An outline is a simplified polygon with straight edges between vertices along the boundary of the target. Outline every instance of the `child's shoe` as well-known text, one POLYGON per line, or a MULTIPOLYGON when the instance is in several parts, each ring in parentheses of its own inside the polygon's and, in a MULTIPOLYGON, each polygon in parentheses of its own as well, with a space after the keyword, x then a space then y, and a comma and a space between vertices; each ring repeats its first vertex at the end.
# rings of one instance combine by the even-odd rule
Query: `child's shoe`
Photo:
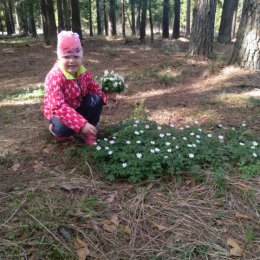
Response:
POLYGON ((97 141, 96 135, 90 134, 86 134, 85 136, 84 134, 84 139, 86 144, 90 146, 92 146, 96 144, 96 139, 97 141))
POLYGON ((56 140, 60 142, 73 142, 75 140, 73 136, 58 136, 54 133, 52 129, 53 127, 53 126, 51 123, 49 126, 49 130, 56 140))

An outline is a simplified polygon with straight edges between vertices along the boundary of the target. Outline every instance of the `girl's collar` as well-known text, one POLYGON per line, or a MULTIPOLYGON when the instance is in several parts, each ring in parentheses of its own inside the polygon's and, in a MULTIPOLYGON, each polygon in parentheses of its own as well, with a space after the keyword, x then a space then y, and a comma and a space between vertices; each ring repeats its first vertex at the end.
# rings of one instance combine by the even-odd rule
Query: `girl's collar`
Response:
POLYGON ((86 68, 82 65, 81 65, 76 73, 76 77, 67 71, 62 69, 62 68, 59 67, 61 66, 58 66, 59 68, 62 72, 66 78, 66 79, 71 80, 73 80, 77 78, 82 74, 85 72, 86 72, 86 68))

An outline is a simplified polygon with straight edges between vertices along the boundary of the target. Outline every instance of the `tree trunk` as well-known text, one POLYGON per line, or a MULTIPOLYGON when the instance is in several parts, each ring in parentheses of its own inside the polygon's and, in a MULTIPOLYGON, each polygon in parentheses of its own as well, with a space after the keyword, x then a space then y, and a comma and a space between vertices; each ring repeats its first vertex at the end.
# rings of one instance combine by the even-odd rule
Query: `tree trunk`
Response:
POLYGON ((103 13, 103 5, 102 0, 96 0, 96 4, 97 20, 97 34, 99 35, 103 35, 103 25, 102 21, 103 13))
POLYGON ((13 32, 12 27, 10 15, 10 11, 9 9, 6 1, 3 2, 4 6, 5 22, 6 27, 7 35, 12 35, 13 32))
POLYGON ((105 35, 108 36, 108 25, 107 10, 107 0, 104 0, 103 3, 103 9, 104 17, 104 21, 105 35))
POLYGON ((173 34, 173 38, 178 39, 180 36, 180 3, 181 5, 180 0, 175 0, 174 11, 174 21, 173 34))
POLYGON ((144 0, 138 0, 137 13, 136 28, 136 29, 138 32, 140 36, 140 31, 141 17, 141 9, 142 1, 144 0))
POLYGON ((116 19, 115 6, 116 8, 115 0, 109 0, 110 5, 109 6, 109 35, 113 37, 116 37, 117 33, 116 26, 116 19))
POLYGON ((212 56, 213 52, 214 28, 215 15, 216 7, 216 0, 197 0, 193 12, 193 20, 191 33, 191 37, 189 49, 189 54, 194 57, 199 56, 208 58, 212 56))
POLYGON ((141 43, 144 43, 145 42, 146 30, 146 24, 147 8, 147 0, 142 0, 142 12, 141 16, 140 33, 140 37, 139 39, 141 43))
POLYGON ((238 0, 224 0, 224 4, 223 4, 221 20, 218 37, 217 41, 221 43, 230 44, 231 42, 231 38, 232 24, 234 12, 238 2, 238 0))
POLYGON ((163 29, 162 36, 164 38, 169 38, 169 0, 163 0, 163 26, 162 24, 163 28, 161 29, 163 29))
POLYGON ((92 5, 91 0, 89 0, 88 2, 89 6, 88 4, 89 10, 88 8, 89 20, 89 25, 90 37, 93 37, 93 28, 92 13, 92 5))
POLYGON ((30 2, 29 5, 29 17, 30 25, 32 36, 32 37, 36 37, 37 35, 36 27, 35 23, 34 12, 34 6, 33 2, 30 2))
POLYGON ((15 33, 15 26, 13 14, 13 7, 14 5, 12 0, 9 0, 8 2, 9 12, 11 25, 12 31, 12 33, 15 33))
POLYGON ((63 11, 62 4, 62 0, 57 0, 57 4, 58 20, 58 32, 62 32, 60 31, 64 30, 64 22, 63 11))
POLYGON ((260 30, 259 26, 260 16, 260 4, 259 0, 244 0, 240 23, 239 28, 237 34, 237 38, 230 63, 237 64, 244 68, 255 70, 260 70, 260 30))
POLYGON ((154 40, 153 26, 154 28, 153 24, 152 11, 152 0, 149 0, 149 7, 148 5, 149 13, 149 19, 150 25, 151 36, 150 38, 152 43, 154 40))
POLYGON ((125 0, 122 0, 122 33, 124 40, 126 38, 125 25, 125 18, 126 20, 125 15, 125 0))
POLYGON ((131 0, 131 27, 132 35, 136 35, 135 24, 135 0, 131 0))
POLYGON ((235 38, 236 36, 236 30, 237 18, 237 14, 238 4, 239 0, 237 0, 237 4, 234 11, 233 20, 232 36, 232 38, 235 38))
POLYGON ((72 19, 72 31, 78 33, 78 34, 81 40, 82 38, 82 33, 81 26, 80 13, 79 4, 79 0, 71 0, 72 19))
POLYGON ((186 31, 185 35, 187 38, 190 34, 190 14, 191 0, 187 0, 187 4, 186 17, 186 31))
POLYGON ((55 18, 53 1, 51 0, 41 0, 41 6, 43 18, 44 30, 44 35, 45 43, 48 45, 56 45, 57 41, 57 36, 55 18))
POLYGON ((67 30, 71 30, 70 14, 70 11, 67 0, 63 0, 63 10, 64 14, 65 28, 67 30))

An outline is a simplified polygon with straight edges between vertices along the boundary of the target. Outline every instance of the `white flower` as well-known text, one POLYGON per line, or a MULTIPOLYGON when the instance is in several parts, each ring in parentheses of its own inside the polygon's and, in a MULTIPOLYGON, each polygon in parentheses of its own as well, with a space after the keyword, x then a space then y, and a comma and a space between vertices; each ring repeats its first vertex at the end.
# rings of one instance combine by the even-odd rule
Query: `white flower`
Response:
POLYGON ((112 140, 108 143, 113 144, 116 142, 112 140))
POLYGON ((155 144, 155 142, 153 141, 149 142, 152 144, 155 144))
POLYGON ((137 131, 133 132, 137 135, 139 135, 139 132, 137 131))
POLYGON ((184 137, 181 139, 186 140, 187 140, 187 137, 184 137))
POLYGON ((173 140, 176 140, 176 137, 172 137, 173 140))
POLYGON ((116 139, 116 136, 111 137, 114 139, 116 139))
POLYGON ((166 133, 166 136, 171 136, 171 133, 166 133))
POLYGON ((217 125, 221 128, 223 127, 221 124, 217 125))
POLYGON ((114 152, 110 150, 111 151, 108 151, 109 156, 110 155, 114 152))
POLYGON ((235 130, 235 128, 233 127, 230 129, 235 130))
POLYGON ((222 142, 224 140, 224 136, 220 135, 218 137, 222 142))
POLYGON ((242 127, 246 127, 246 124, 244 123, 242 123, 242 127))
POLYGON ((139 140, 137 140, 136 143, 139 144, 142 142, 139 140))
POLYGON ((108 141, 108 139, 106 138, 104 138, 104 141, 108 141))
POLYGON ((192 136, 196 135, 192 132, 189 134, 192 136))
POLYGON ((241 142, 240 143, 239 142, 240 146, 244 146, 245 144, 241 142))
POLYGON ((142 130, 140 130, 140 133, 144 133, 144 131, 142 130))
POLYGON ((157 129, 160 130, 163 128, 160 126, 158 126, 157 129))
POLYGON ((255 149, 255 146, 251 146, 251 149, 255 149))
POLYGON ((149 125, 145 125, 145 128, 148 129, 151 127, 149 125))
POLYGON ((117 82, 114 82, 113 85, 114 88, 116 88, 118 84, 117 82))
POLYGON ((170 142, 166 142, 165 145, 168 146, 171 144, 170 142))
POLYGON ((142 156, 142 154, 141 153, 137 153, 136 156, 139 160, 142 156))
POLYGON ((97 146, 96 149, 97 150, 99 151, 100 149, 101 151, 101 147, 99 146, 97 146))
POLYGON ((162 134, 158 135, 162 138, 164 137, 164 134, 162 134))
POLYGON ((192 145, 191 144, 187 144, 188 147, 192 147, 192 145))
POLYGON ((127 167, 127 163, 122 163, 122 167, 125 168, 127 167))
POLYGON ((253 143, 253 146, 257 146, 259 144, 255 141, 251 142, 253 143))
POLYGON ((212 134, 210 134, 206 135, 210 138, 212 137, 212 134))
POLYGON ((159 148, 155 148, 155 152, 160 152, 160 149, 159 148))
POLYGON ((127 140, 126 143, 127 144, 131 144, 131 141, 127 140))
POLYGON ((198 131, 202 132, 202 129, 199 128, 198 131))
POLYGON ((195 119, 194 124, 198 125, 200 123, 196 120, 195 119))
POLYGON ((154 149, 150 149, 150 151, 151 153, 155 153, 155 150, 154 149))
POLYGON ((177 146, 175 146, 176 149, 180 149, 179 148, 178 144, 177 146))
POLYGON ((186 125, 185 128, 190 128, 190 126, 188 125, 186 125))
POLYGON ((172 151, 172 149, 167 149, 167 152, 171 153, 172 151))
POLYGON ((192 145, 195 149, 197 146, 196 144, 192 144, 192 145))
POLYGON ((169 158, 167 157, 169 156, 164 156, 165 159, 169 158))
POLYGON ((137 127, 137 124, 132 125, 135 127, 137 127))
POLYGON ((251 154, 255 157, 257 157, 257 154, 255 153, 251 154))
POLYGON ((200 135, 196 135, 196 138, 200 139, 200 135))
POLYGON ((194 158, 194 154, 189 154, 189 158, 194 158))
POLYGON ((174 128, 175 126, 176 125, 170 124, 170 127, 174 128))
POLYGON ((105 147, 106 151, 107 150, 111 149, 109 147, 105 147))
POLYGON ((200 140, 196 140, 197 143, 200 143, 200 140))
POLYGON ((184 128, 182 127, 180 127, 180 130, 184 130, 184 128))

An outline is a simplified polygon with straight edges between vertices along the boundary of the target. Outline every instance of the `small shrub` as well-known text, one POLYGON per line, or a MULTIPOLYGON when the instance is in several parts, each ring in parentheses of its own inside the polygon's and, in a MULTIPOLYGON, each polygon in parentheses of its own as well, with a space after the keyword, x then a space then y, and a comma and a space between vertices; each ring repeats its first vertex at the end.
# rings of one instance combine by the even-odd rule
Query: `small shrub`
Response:
MULTIPOLYGON (((257 169, 259 162, 260 151, 258 142, 253 140, 247 133, 244 127, 237 129, 226 129, 219 127, 214 130, 208 131, 204 131, 197 126, 186 126, 178 129, 163 125, 159 125, 151 121, 130 120, 123 123, 119 131, 115 132, 103 139, 98 141, 97 146, 93 148, 93 156, 101 170, 107 177, 111 181, 118 179, 127 179, 132 182, 138 182, 144 180, 150 180, 167 175, 181 176, 185 174, 189 174, 196 180, 201 181, 203 178, 203 170, 208 169, 216 173, 216 182, 218 187, 223 187, 223 182, 226 172, 232 169, 239 169, 243 168, 243 174, 247 167, 257 169)), ((249 175, 260 173, 250 170, 249 175)))

